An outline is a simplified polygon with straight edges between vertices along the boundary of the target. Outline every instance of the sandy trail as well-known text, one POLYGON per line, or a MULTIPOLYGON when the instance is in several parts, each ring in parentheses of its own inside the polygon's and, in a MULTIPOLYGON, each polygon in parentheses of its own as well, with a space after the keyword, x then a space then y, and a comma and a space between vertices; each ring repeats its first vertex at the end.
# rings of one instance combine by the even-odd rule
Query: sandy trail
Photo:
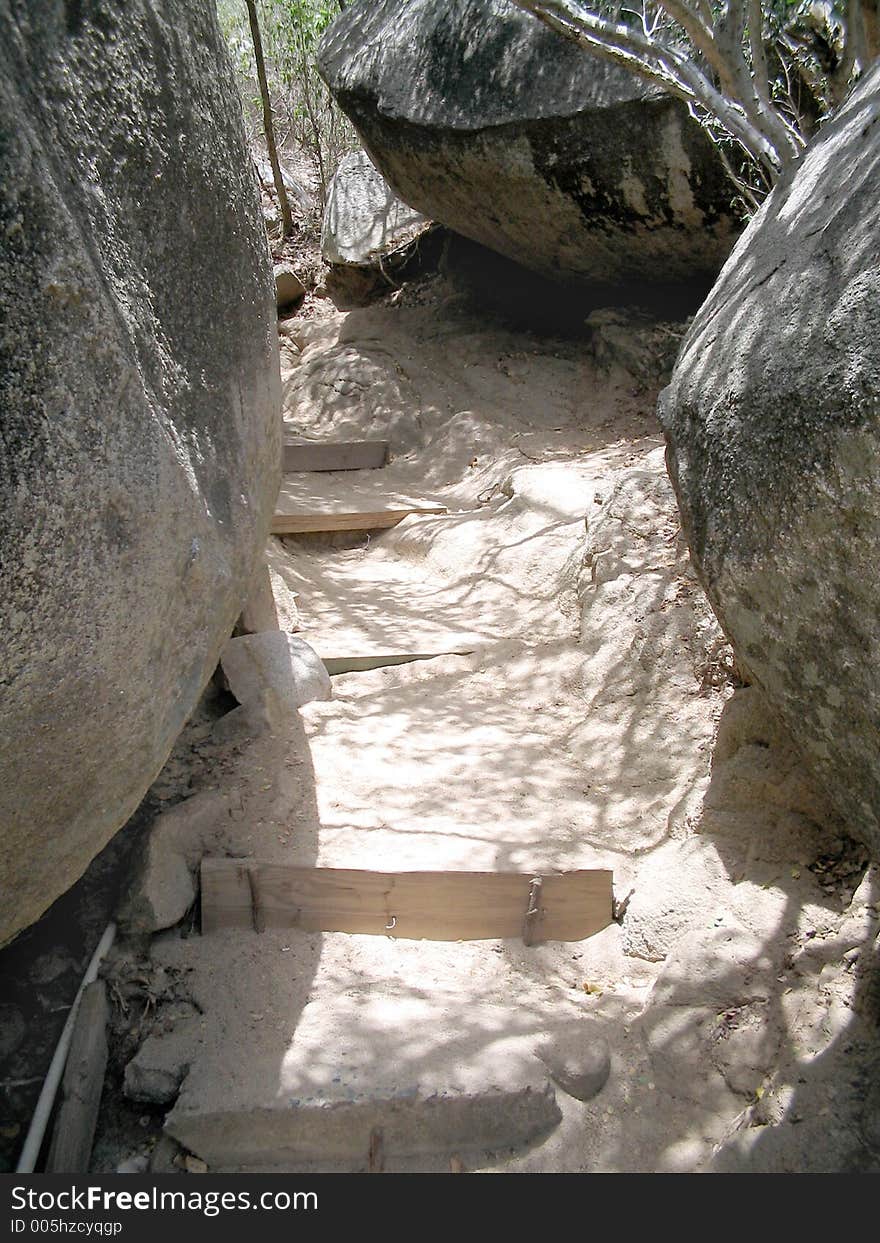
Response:
MULTIPOLYGON (((335 677, 333 701, 310 705, 283 729, 231 724, 217 747, 242 814, 213 839, 213 851, 327 866, 543 870, 597 866, 613 868, 618 897, 633 893, 624 920, 584 943, 526 948, 518 941, 438 944, 330 934, 225 934, 182 941, 172 933, 155 944, 154 959, 187 972, 204 1018, 163 1038, 189 1068, 168 1129, 219 1168, 365 1168, 322 1130, 323 1157, 291 1139, 290 1127, 325 1125, 327 1103, 454 1090, 483 1108, 483 1088, 513 1098, 541 1039, 610 1048, 610 1078, 596 1097, 580 1102, 557 1086, 558 1120, 506 1144, 481 1115, 449 1140, 471 1168, 590 1170, 737 1168, 876 1168, 866 1136, 864 1074, 878 1059, 872 1028, 878 889, 753 691, 732 691, 727 650, 689 567, 653 417, 655 388, 634 365, 608 367, 607 340, 547 340, 484 323, 432 292, 395 305, 290 322, 283 339, 286 420, 300 435, 331 438, 375 436, 391 440, 392 460, 382 472, 359 472, 361 485, 441 499, 449 516, 411 519, 381 535, 270 540, 269 561, 280 614, 320 651, 441 649, 459 639, 471 652, 335 677)), ((386 1168, 448 1169, 449 1152, 418 1153, 389 1148, 386 1168)), ((636 324, 627 339, 632 357, 654 366, 657 335, 636 324)))

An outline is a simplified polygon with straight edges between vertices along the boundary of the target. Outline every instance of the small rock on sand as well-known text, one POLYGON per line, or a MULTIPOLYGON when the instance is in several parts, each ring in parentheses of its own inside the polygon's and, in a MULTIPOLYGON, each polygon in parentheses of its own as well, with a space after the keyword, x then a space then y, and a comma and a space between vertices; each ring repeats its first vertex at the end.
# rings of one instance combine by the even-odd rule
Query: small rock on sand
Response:
POLYGON ((582 1101, 590 1100, 601 1092, 608 1080, 611 1068, 611 1053, 608 1041, 595 1024, 585 1023, 544 1045, 537 1052, 555 1082, 572 1097, 582 1101))
POLYGON ((316 700, 329 700, 332 695, 332 685, 324 664, 310 646, 303 639, 281 632, 267 632, 231 639, 221 655, 221 665, 232 692, 242 705, 260 700, 267 691, 272 692, 293 709, 316 700))
POLYGON ((276 300, 279 311, 288 307, 292 307, 304 298, 306 290, 302 282, 292 267, 285 264, 276 264, 274 268, 276 291, 276 300))

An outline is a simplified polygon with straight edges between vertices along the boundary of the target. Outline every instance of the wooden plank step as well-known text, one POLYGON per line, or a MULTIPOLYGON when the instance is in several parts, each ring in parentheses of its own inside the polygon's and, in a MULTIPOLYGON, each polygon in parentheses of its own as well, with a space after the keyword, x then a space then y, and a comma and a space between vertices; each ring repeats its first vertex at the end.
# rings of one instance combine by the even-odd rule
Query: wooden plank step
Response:
POLYGON ((318 486, 308 473, 284 476, 271 528, 272 534, 289 534, 351 530, 369 530, 394 526, 410 514, 441 515, 447 512, 446 507, 438 503, 406 497, 371 487, 356 486, 341 480, 323 481, 318 486))
POLYGON ((283 448, 283 469, 284 473, 343 471, 380 468, 385 465, 388 453, 388 441, 307 441, 286 439, 283 448))
POLYGON ((529 944, 550 940, 579 941, 600 931, 612 922, 612 872, 604 869, 550 873, 476 872, 448 871, 393 873, 352 869, 306 868, 248 860, 204 858, 201 867, 202 933, 231 928, 257 930, 276 928, 383 935, 409 939, 468 940, 521 937, 529 944))
POLYGON ((276 513, 272 519, 271 534, 327 533, 350 530, 371 530, 393 527, 411 514, 438 516, 448 512, 444 506, 415 502, 407 506, 368 511, 276 513))
POLYGON ((429 651, 395 652, 376 652, 372 653, 330 656, 322 653, 319 644, 314 644, 330 676, 351 672, 361 672, 375 669, 428 660, 448 655, 470 655, 475 649, 475 644, 442 647, 429 651))

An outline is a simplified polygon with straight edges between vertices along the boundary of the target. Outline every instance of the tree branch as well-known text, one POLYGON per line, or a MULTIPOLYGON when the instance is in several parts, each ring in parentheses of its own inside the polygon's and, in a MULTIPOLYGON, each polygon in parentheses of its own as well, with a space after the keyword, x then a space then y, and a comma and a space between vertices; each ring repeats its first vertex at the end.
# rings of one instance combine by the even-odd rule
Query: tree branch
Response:
POLYGON ((293 222, 279 161, 275 139, 271 105, 265 68, 260 30, 254 0, 245 0, 248 14, 262 104, 265 137, 276 190, 282 217, 282 228, 283 236, 290 236, 293 231, 293 222))
MULTIPOLYGON (((514 4, 593 53, 621 65, 644 79, 657 83, 664 89, 689 103, 701 106, 743 147, 749 156, 767 170, 773 181, 797 151, 778 117, 767 118, 754 105, 755 92, 744 63, 748 84, 745 93, 751 108, 732 89, 726 95, 678 48, 658 37, 643 34, 625 25, 607 20, 573 0, 511 0, 514 4)), ((742 85, 742 70, 725 60, 725 80, 742 85)), ((715 35, 713 58, 724 53, 715 35)), ((667 0, 671 7, 682 6, 682 0, 667 0)), ((730 0, 735 7, 742 9, 742 0, 730 0)), ((696 14, 689 10, 689 21, 697 22, 696 14)), ((667 13, 666 0, 660 0, 667 13)))
POLYGON ((761 0, 749 0, 748 21, 749 47, 756 90, 763 105, 769 109, 771 105, 767 60, 763 39, 763 28, 764 20, 761 0))

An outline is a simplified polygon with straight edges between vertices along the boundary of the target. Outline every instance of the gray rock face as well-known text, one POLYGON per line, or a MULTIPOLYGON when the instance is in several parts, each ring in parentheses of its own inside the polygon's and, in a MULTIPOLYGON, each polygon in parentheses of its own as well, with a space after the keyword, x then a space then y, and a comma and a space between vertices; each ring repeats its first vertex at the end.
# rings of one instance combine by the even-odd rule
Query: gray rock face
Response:
POLYGON ((576 1099, 583 1101, 590 1100, 601 1092, 609 1078, 611 1069, 611 1051, 607 1039, 596 1024, 585 1023, 579 1028, 566 1032, 563 1036, 549 1042, 539 1050, 539 1056, 549 1071, 552 1078, 561 1088, 576 1099))
POLYGON ((624 282, 677 282, 713 278, 732 247, 736 229, 729 207, 732 192, 709 140, 679 102, 649 89, 627 72, 598 60, 502 0, 357 0, 329 28, 319 48, 319 68, 334 95, 355 125, 371 158, 404 201, 427 216, 547 276, 566 281, 620 285, 624 282))
POLYGON ((182 920, 196 898, 195 885, 186 860, 181 853, 172 849, 164 834, 153 829, 148 839, 132 885, 122 903, 117 917, 120 926, 127 935, 149 935, 174 925, 182 920))
POLYGON ((207 681, 239 612, 268 527, 280 469, 279 389, 274 291, 240 111, 212 7, 175 0, 109 0, 97 5, 26 5, 0 0, 0 286, 4 292, 0 341, 0 635, 0 944, 35 918, 72 882, 135 808, 159 770, 207 681))
POLYGON ((173 1034, 169 1037, 151 1035, 144 1041, 135 1057, 127 1063, 124 1074, 123 1093, 131 1100, 158 1105, 169 1105, 176 1099, 182 1082, 188 1070, 188 1065, 178 1036, 173 1034))
POLYGON ((292 307, 302 301, 306 292, 306 288, 291 265, 284 263, 274 265, 274 272, 276 292, 276 302, 279 312, 284 308, 292 307))
POLYGON ((695 564, 710 600, 744 664, 782 719, 852 834, 880 853, 880 766, 876 757, 880 719, 880 613, 877 600, 877 568, 880 563, 880 66, 876 66, 811 148, 797 173, 776 188, 735 249, 686 338, 670 385, 661 396, 660 415, 668 439, 668 461, 695 564))
POLYGON ((243 706, 260 702, 268 692, 289 710, 295 710, 311 702, 329 700, 332 696, 332 683, 326 667, 312 647, 303 639, 285 632, 275 631, 241 636, 231 640, 222 651, 221 664, 232 693, 243 706))
POLYGON ((400 200, 363 150, 344 157, 331 182, 323 218, 321 244, 323 256, 329 263, 371 268, 377 267, 392 253, 409 244, 430 225, 430 221, 400 200))

